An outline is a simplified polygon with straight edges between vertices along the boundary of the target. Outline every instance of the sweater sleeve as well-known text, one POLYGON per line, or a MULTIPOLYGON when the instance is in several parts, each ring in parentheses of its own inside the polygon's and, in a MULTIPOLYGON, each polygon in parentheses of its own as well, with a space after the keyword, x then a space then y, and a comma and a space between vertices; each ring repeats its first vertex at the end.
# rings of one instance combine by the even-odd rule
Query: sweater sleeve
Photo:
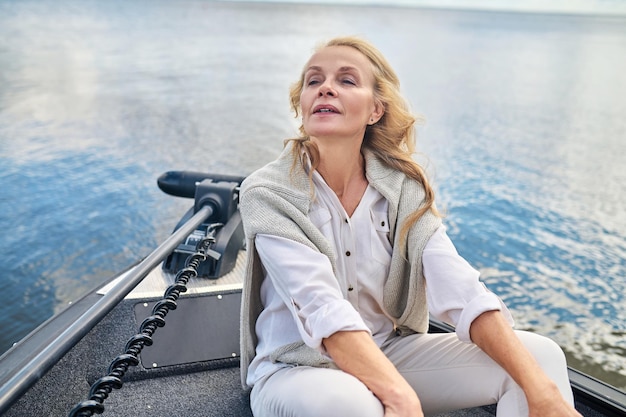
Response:
POLYGON ((457 253, 456 249, 445 231, 445 227, 441 226, 433 235, 428 242, 423 255, 424 273, 427 285, 427 293, 429 308, 434 317, 455 326, 459 339, 470 344, 470 327, 473 320, 486 311, 501 310, 509 322, 513 326, 513 320, 509 311, 500 298, 488 290, 479 279, 479 272, 457 253))
POLYGON ((265 288, 265 298, 272 297, 274 291, 290 311, 301 338, 309 346, 324 352, 322 340, 339 331, 370 331, 357 311, 343 296, 328 257, 300 243, 284 238, 270 235, 258 234, 255 241, 257 251, 272 285, 265 288))

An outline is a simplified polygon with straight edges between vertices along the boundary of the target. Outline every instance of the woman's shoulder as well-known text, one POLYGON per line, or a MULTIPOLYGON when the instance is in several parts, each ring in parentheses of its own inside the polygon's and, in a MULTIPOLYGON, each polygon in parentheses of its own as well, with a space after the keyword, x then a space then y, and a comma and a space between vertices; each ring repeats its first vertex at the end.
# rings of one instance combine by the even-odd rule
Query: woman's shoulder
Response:
POLYGON ((247 192, 255 188, 268 188, 274 190, 280 190, 305 191, 308 187, 308 177, 304 174, 298 172, 298 167, 291 169, 291 163, 288 164, 279 158, 258 169, 247 176, 241 185, 241 190, 242 194, 247 192))
POLYGON ((306 212, 310 205, 311 186, 307 175, 298 167, 292 168, 292 159, 284 156, 284 152, 279 158, 253 172, 242 182, 240 192, 240 206, 245 212, 248 205, 256 210, 260 207, 296 206, 300 211, 306 212))

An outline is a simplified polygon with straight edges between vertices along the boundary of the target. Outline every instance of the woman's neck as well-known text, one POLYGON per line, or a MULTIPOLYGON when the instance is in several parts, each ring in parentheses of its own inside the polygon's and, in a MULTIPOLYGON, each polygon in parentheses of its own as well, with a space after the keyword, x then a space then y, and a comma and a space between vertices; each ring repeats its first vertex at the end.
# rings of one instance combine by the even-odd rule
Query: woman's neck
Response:
POLYGON ((367 187, 367 181, 365 175, 365 164, 363 156, 360 151, 360 143, 358 147, 353 143, 340 143, 324 144, 317 142, 320 160, 317 170, 324 179, 329 187, 334 191, 350 217, 358 205, 367 187))

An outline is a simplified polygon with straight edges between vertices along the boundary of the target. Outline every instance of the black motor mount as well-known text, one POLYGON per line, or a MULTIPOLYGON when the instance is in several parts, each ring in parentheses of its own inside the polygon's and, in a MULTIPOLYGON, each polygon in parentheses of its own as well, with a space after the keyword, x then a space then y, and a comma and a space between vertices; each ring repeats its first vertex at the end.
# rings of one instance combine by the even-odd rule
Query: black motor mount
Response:
POLYGON ((192 233, 170 254, 163 264, 163 269, 168 272, 175 273, 185 266, 186 259, 196 251, 196 245, 210 232, 215 233, 215 242, 207 253, 207 260, 198 267, 198 276, 216 279, 231 271, 234 267, 239 253, 244 247, 245 239, 240 215, 238 210, 239 194, 239 186, 245 177, 184 171, 171 171, 162 175, 158 180, 159 188, 170 195, 194 198, 194 205, 183 217, 175 228, 175 231, 202 207, 208 205, 214 209, 212 215, 192 233))

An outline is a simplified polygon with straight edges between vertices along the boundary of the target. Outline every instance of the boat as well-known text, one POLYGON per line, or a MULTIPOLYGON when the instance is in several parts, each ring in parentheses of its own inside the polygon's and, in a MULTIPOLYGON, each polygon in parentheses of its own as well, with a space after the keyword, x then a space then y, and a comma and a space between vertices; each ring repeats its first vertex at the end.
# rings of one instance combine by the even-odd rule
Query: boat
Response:
MULTIPOLYGON (((244 177, 173 170, 160 176, 157 183, 164 192, 178 197, 193 198, 194 203, 175 226, 172 234, 150 254, 135 265, 111 278, 107 283, 82 297, 42 324, 0 357, 0 416, 89 416, 103 413, 108 416, 184 416, 251 417, 248 394, 242 387, 239 372, 239 313, 245 262, 244 236, 238 209, 238 191, 244 177)), ((569 374, 577 408, 585 417, 626 416, 626 393, 570 367, 569 374)), ((495 405, 446 413, 448 417, 495 416, 495 405)), ((454 328, 431 318, 430 332, 452 332, 454 328)))

